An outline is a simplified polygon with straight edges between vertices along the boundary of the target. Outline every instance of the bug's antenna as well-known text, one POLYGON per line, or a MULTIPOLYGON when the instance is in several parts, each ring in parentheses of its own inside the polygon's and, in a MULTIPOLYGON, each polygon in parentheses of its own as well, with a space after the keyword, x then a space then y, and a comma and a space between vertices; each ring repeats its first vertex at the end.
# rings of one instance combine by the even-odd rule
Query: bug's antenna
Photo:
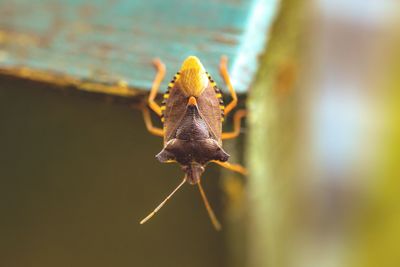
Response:
POLYGON ((186 181, 186 176, 185 176, 180 184, 164 199, 153 211, 142 220, 141 219, 140 224, 144 224, 146 222, 156 214, 164 205, 175 193, 186 181))
POLYGON ((210 205, 203 189, 201 185, 200 180, 197 184, 201 195, 206 208, 211 221, 214 227, 217 231, 221 230, 221 225, 215 215, 210 205))

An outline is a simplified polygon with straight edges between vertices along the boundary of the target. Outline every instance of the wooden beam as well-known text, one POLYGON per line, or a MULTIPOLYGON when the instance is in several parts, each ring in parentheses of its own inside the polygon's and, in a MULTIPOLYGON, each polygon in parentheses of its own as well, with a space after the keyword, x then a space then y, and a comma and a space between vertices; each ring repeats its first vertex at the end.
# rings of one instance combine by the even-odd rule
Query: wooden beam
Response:
MULTIPOLYGON (((211 74, 220 82, 218 75, 218 65, 220 56, 224 54, 230 58, 230 68, 234 75, 233 82, 239 92, 246 91, 257 68, 257 55, 263 50, 265 35, 256 33, 265 32, 270 25, 277 6, 277 0, 234 1, 230 0, 215 1, 209 0, 200 1, 158 0, 122 0, 114 1, 102 0, 87 2, 73 0, 45 1, 16 0, 0 3, 0 73, 63 85, 65 84, 75 86, 83 90, 129 97, 136 95, 135 90, 148 90, 155 73, 151 63, 155 57, 161 58, 167 65, 167 77, 172 77, 185 57, 192 54, 198 56, 211 74)), ((162 87, 167 88, 167 78, 162 87)))

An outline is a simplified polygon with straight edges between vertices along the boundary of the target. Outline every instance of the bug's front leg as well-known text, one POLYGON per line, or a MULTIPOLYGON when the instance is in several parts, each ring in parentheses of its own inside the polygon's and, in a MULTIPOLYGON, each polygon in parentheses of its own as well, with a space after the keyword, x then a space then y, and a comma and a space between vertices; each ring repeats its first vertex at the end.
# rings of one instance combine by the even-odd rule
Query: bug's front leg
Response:
POLYGON ((227 139, 231 139, 235 138, 240 134, 241 124, 241 120, 246 116, 247 112, 246 110, 242 109, 236 112, 233 119, 233 131, 231 132, 226 132, 222 133, 221 137, 223 140, 227 139))
POLYGON ((143 116, 146 127, 149 132, 154 135, 162 137, 164 136, 164 130, 160 128, 154 127, 151 118, 150 113, 147 107, 144 107, 143 110, 143 116))
MULTIPOLYGON (((166 70, 165 65, 160 59, 154 59, 153 63, 157 71, 156 75, 154 79, 150 93, 148 99, 148 105, 158 116, 162 116, 162 111, 160 106, 155 102, 155 99, 159 90, 161 84, 164 78, 166 70)), ((147 107, 144 107, 142 111, 145 124, 147 129, 151 134, 162 137, 164 136, 164 130, 160 128, 153 126, 150 113, 147 107)))
POLYGON ((153 61, 153 63, 157 71, 156 75, 154 79, 150 93, 148 99, 148 104, 151 109, 159 116, 163 115, 162 114, 162 111, 160 106, 154 101, 156 97, 159 90, 161 84, 164 78, 166 70, 165 64, 159 59, 158 58, 153 61))
POLYGON ((232 98, 231 102, 225 107, 224 112, 225 117, 232 109, 236 107, 238 100, 235 90, 232 85, 231 83, 229 74, 227 69, 227 65, 228 59, 226 56, 222 56, 220 62, 219 68, 220 72, 220 74, 229 90, 232 98))

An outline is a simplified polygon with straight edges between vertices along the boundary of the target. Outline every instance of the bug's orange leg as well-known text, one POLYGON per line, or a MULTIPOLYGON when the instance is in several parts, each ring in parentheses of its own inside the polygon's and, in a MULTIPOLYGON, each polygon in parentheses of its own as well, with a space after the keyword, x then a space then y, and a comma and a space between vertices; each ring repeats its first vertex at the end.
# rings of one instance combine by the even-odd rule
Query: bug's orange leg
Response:
POLYGON ((246 110, 242 109, 236 112, 234 116, 233 126, 234 128, 232 132, 228 132, 222 133, 221 137, 223 140, 228 139, 236 138, 240 133, 241 126, 241 122, 242 118, 246 116, 247 113, 246 110))
POLYGON ((225 116, 236 106, 238 101, 236 93, 231 83, 229 74, 227 69, 227 65, 228 59, 226 56, 222 56, 220 62, 219 71, 220 69, 220 74, 224 80, 230 92, 232 99, 230 103, 225 107, 224 112, 225 116))
POLYGON ((147 107, 144 107, 143 110, 143 116, 146 127, 149 132, 154 135, 162 137, 164 136, 164 132, 163 129, 153 126, 151 118, 150 113, 147 107))
POLYGON ((148 103, 150 107, 158 116, 162 116, 162 111, 160 106, 154 101, 156 97, 161 83, 164 78, 166 70, 165 64, 159 59, 154 59, 153 63, 157 71, 157 73, 154 79, 150 93, 148 99, 148 103))
POLYGON ((241 174, 246 176, 247 175, 247 171, 246 168, 239 164, 233 164, 228 162, 224 162, 213 160, 212 162, 217 164, 227 169, 241 174))

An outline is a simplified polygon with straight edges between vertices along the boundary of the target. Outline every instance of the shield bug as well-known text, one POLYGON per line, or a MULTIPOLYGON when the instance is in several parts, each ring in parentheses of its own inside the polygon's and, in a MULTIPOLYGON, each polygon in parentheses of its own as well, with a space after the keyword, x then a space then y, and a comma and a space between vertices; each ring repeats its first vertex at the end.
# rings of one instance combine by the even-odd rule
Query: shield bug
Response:
POLYGON ((238 110, 233 117, 233 132, 222 132, 222 124, 225 118, 237 104, 238 100, 234 89, 231 83, 227 69, 227 58, 222 56, 219 67, 220 73, 230 92, 232 99, 230 103, 225 106, 222 97, 222 93, 211 76, 205 69, 199 59, 194 56, 189 56, 184 61, 179 71, 175 74, 163 96, 163 100, 161 106, 156 103, 155 99, 161 83, 165 75, 165 66, 158 58, 153 62, 157 72, 148 99, 148 106, 160 117, 164 128, 153 127, 149 110, 145 108, 143 112, 145 124, 149 132, 164 139, 163 149, 155 157, 162 163, 177 162, 185 174, 181 183, 146 217, 140 223, 142 224, 149 220, 172 196, 181 186, 187 182, 192 185, 197 185, 212 223, 218 231, 221 227, 208 201, 201 184, 201 177, 207 164, 212 162, 228 169, 246 175, 246 169, 240 165, 228 163, 229 155, 222 149, 222 140, 238 137, 240 130, 241 119, 246 115, 246 110, 238 110))

